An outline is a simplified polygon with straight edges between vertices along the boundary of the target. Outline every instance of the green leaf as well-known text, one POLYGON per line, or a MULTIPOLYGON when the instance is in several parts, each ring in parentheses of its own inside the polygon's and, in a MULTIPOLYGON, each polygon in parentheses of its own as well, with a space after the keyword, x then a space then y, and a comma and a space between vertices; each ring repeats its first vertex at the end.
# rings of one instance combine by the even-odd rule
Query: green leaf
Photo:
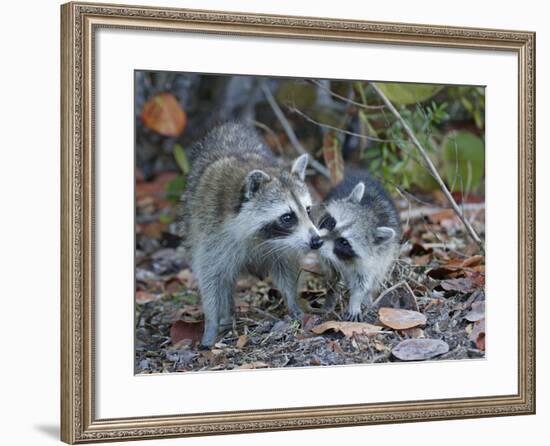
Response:
POLYGON ((159 216, 159 221, 164 224, 169 224, 173 222, 174 220, 174 216, 171 214, 164 214, 164 213, 159 216))
POLYGON ((376 86, 394 103, 400 105, 408 105, 425 101, 436 95, 443 87, 439 85, 425 84, 413 84, 391 83, 376 83, 376 86))
MULTIPOLYGON (((439 188, 438 182, 434 179, 429 170, 416 152, 416 148, 409 147, 410 155, 408 158, 408 163, 405 170, 409 176, 410 183, 415 186, 416 189, 423 192, 431 192, 439 188)), ((422 145, 428 153, 432 162, 438 171, 440 170, 441 161, 439 152, 437 149, 436 143, 431 139, 422 135, 419 138, 422 145)))
POLYGON ((176 202, 180 200, 181 196, 185 190, 186 186, 186 178, 181 175, 177 176, 168 183, 166 187, 166 196, 169 201, 176 202))
POLYGON ((483 142, 479 137, 472 133, 465 131, 453 131, 447 134, 442 144, 443 173, 450 187, 455 189, 462 188, 466 191, 478 188, 484 175, 485 151, 483 142))
POLYGON ((276 92, 275 97, 280 104, 287 105, 292 105, 301 110, 307 109, 315 104, 317 96, 316 87, 312 84, 301 81, 288 80, 281 82, 276 92))
POLYGON ((187 159, 185 152, 182 146, 178 144, 175 144, 173 150, 175 159, 178 165, 184 174, 186 175, 188 174, 190 169, 188 160, 187 159))

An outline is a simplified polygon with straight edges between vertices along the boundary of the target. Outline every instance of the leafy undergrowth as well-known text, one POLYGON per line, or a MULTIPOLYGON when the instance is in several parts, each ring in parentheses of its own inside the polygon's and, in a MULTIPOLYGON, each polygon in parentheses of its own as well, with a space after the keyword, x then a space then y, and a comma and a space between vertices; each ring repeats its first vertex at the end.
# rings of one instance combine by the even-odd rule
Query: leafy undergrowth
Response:
MULTIPOLYGON (((483 358, 485 350, 485 270, 483 253, 466 236, 460 223, 451 210, 438 208, 437 201, 433 207, 411 208, 402 203, 402 215, 405 232, 402 252, 385 286, 371 308, 364 313, 364 323, 349 323, 342 320, 347 302, 346 291, 339 288, 328 291, 313 256, 305 264, 299 302, 306 314, 304 321, 293 321, 288 318, 284 303, 270 282, 248 277, 239 280, 235 294, 235 316, 233 328, 221 334, 217 343, 211 350, 201 350, 198 346, 203 327, 199 295, 186 252, 179 244, 175 231, 170 203, 154 198, 154 188, 150 183, 138 182, 137 211, 136 294, 135 317, 135 373, 156 373, 377 363, 417 360, 438 360, 483 358), (328 293, 336 293, 336 307, 328 313, 322 310, 328 293)), ((477 232, 484 233, 483 204, 478 203, 464 207, 477 232)), ((172 177, 157 179, 163 187, 172 177)))

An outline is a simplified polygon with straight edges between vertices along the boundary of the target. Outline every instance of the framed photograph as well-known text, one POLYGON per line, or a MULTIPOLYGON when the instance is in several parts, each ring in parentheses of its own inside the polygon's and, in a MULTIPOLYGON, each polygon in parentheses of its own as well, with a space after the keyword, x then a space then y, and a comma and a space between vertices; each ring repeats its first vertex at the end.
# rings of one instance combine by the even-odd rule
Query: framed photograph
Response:
POLYGON ((189 436, 529 414, 535 413, 535 34, 529 32, 81 3, 62 5, 62 284, 61 307, 62 333, 62 440, 69 443, 189 436))

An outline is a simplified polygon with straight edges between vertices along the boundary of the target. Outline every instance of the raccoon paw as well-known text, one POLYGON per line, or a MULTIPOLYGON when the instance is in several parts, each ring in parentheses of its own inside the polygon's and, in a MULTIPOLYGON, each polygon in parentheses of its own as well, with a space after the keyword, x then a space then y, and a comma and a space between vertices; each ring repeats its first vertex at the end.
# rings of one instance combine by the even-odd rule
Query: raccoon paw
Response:
POLYGON ((350 310, 349 310, 345 312, 344 318, 346 321, 357 322, 363 322, 363 316, 361 312, 350 312, 350 310))

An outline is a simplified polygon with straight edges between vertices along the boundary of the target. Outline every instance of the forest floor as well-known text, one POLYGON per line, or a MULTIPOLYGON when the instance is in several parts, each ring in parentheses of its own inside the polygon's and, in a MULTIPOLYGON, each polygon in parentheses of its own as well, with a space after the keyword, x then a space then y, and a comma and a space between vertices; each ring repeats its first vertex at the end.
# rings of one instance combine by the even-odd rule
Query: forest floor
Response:
MULTIPOLYGON (((154 373, 378 363, 408 360, 441 360, 483 358, 485 353, 485 255, 466 235, 460 222, 438 194, 429 197, 433 204, 418 206, 404 200, 397 203, 401 210, 404 233, 401 253, 384 288, 364 316, 364 323, 345 322, 342 318, 347 302, 345 289, 327 290, 315 258, 311 256, 305 260, 299 303, 306 314, 303 321, 290 321, 282 298, 270 281, 244 277, 239 280, 235 294, 235 318, 233 328, 221 334, 213 349, 205 350, 198 348, 204 323, 196 282, 189 265, 189 259, 175 231, 174 203, 167 200, 164 192, 173 175, 165 172, 151 182, 137 181, 135 333, 135 373, 154 373), (324 300, 331 291, 339 296, 334 311, 323 312, 324 300)), ((484 232, 484 203, 464 203, 465 213, 479 234, 484 232)))

